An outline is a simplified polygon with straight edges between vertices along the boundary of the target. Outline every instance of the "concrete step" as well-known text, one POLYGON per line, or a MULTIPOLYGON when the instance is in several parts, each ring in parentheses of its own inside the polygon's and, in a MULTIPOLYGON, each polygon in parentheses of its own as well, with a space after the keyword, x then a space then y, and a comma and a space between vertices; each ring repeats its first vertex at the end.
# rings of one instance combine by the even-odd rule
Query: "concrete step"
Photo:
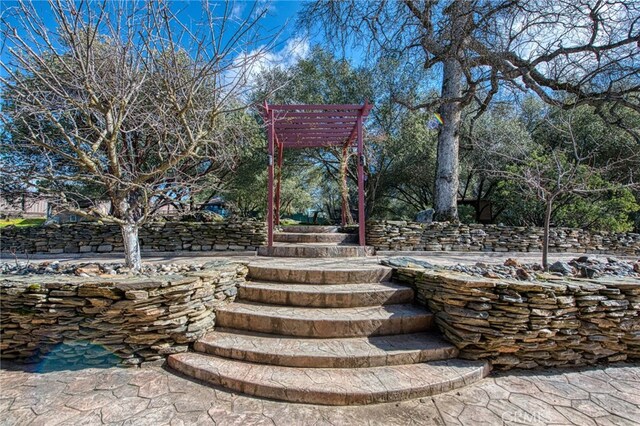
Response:
POLYGON ((284 337, 258 333, 250 333, 229 329, 217 329, 198 340, 194 345, 196 351, 233 359, 266 364, 294 367, 323 368, 357 368, 408 364, 453 358, 458 354, 457 348, 440 337, 438 333, 430 332, 389 336, 322 339, 284 337))
POLYGON ((283 232, 274 234, 274 241, 277 242, 300 243, 334 243, 339 244, 358 243, 358 234, 338 233, 301 233, 283 232))
POLYGON ((279 282, 284 283, 325 284, 331 284, 368 283, 388 281, 392 278, 392 268, 376 265, 355 265, 351 266, 333 263, 327 260, 320 262, 306 263, 301 265, 298 261, 294 264, 287 264, 285 260, 276 262, 262 263, 257 262, 248 264, 248 278, 257 281, 279 282))
POLYGON ((277 243, 270 247, 266 246, 259 247, 257 252, 258 256, 281 257, 313 258, 362 257, 374 255, 374 248, 369 246, 347 245, 325 244, 318 243, 309 244, 277 243))
POLYGON ((295 233, 338 233, 338 226, 331 226, 309 225, 290 225, 288 226, 281 226, 282 232, 295 233))
POLYGON ((172 355, 167 359, 170 367, 184 374, 217 386, 221 386, 247 394, 286 401, 328 405, 350 405, 387 402, 427 396, 452 390, 479 380, 489 372, 485 362, 457 360, 439 361, 427 363, 361 368, 306 368, 266 365, 196 353, 187 352, 172 355))
POLYGON ((433 326, 433 315, 423 308, 410 305, 392 305, 369 307, 341 308, 318 308, 274 306, 242 301, 219 307, 216 313, 216 326, 266 333, 282 335, 322 338, 367 336, 414 333, 430 330, 433 326))
POLYGON ((250 281, 240 285, 237 299, 268 304, 328 308, 343 308, 408 303, 412 303, 414 294, 411 288, 390 283, 340 284, 327 285, 276 283, 250 281))

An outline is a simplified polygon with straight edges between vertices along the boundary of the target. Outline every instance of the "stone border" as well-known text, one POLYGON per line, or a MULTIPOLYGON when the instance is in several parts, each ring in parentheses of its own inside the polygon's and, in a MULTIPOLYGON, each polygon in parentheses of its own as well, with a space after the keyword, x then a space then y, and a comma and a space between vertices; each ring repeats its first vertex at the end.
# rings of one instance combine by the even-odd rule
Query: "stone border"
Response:
POLYGON ((186 351, 190 345, 214 326, 216 308, 235 299, 238 285, 243 282, 247 273, 246 265, 235 263, 212 263, 210 269, 186 274, 145 278, 126 277, 104 278, 86 278, 56 275, 35 275, 0 279, 0 358, 30 362, 63 362, 70 365, 79 363, 90 365, 118 364, 128 366, 157 361, 162 363, 166 355, 186 351))
POLYGON ((435 315, 437 325, 447 339, 459 348, 461 359, 486 359, 497 369, 574 366, 580 366, 605 361, 611 362, 640 359, 640 281, 631 279, 609 279, 601 281, 577 280, 560 280, 556 282, 530 282, 473 277, 462 274, 406 267, 394 269, 394 279, 415 288, 417 302, 428 307, 435 315))
MULTIPOLYGON (((207 251, 253 251, 266 243, 266 227, 264 222, 251 220, 214 223, 190 222, 170 222, 152 223, 142 226, 139 233, 142 252, 207 251)), ((3 228, 0 234, 0 247, 2 252, 29 253, 100 253, 123 252, 123 244, 120 228, 116 225, 91 222, 81 222, 73 224, 52 225, 33 227, 19 227, 11 226, 3 228)))
MULTIPOLYGON (((498 252, 538 252, 542 251, 543 227, 516 227, 497 225, 437 223, 429 224, 399 221, 369 221, 367 225, 367 244, 380 251, 455 251, 498 252)), ((550 233, 550 241, 549 248, 551 252, 596 253, 606 253, 630 255, 640 255, 640 234, 626 233, 590 232, 582 229, 560 228, 551 228, 550 233)))

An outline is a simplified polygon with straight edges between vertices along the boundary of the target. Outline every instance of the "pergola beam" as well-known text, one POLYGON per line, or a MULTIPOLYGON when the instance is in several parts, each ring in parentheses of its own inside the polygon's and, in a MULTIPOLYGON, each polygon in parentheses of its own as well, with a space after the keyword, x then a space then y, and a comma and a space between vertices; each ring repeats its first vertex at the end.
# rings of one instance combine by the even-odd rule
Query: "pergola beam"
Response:
POLYGON ((328 118, 351 118, 355 119, 358 115, 358 111, 350 112, 352 111, 344 112, 290 112, 286 111, 279 114, 275 116, 275 120, 281 120, 289 118, 305 118, 310 119, 327 117, 328 118))
POLYGON ((277 105, 269 105, 270 108, 274 110, 286 110, 300 111, 298 110, 306 111, 313 110, 328 111, 332 111, 353 110, 357 111, 362 109, 364 105, 356 104, 305 104, 293 105, 289 104, 285 105, 277 105))
POLYGON ((280 136, 317 135, 323 136, 324 135, 331 136, 338 135, 343 136, 341 135, 349 136, 353 130, 350 129, 289 129, 285 130, 282 130, 276 133, 280 136))
POLYGON ((326 124, 303 123, 299 124, 284 124, 276 125, 276 130, 279 131, 312 129, 315 130, 335 130, 346 129, 350 131, 354 128, 353 123, 328 123, 326 124))
POLYGON ((347 118, 331 117, 327 118, 321 117, 295 118, 280 117, 276 123, 276 127, 282 124, 311 124, 315 123, 326 124, 334 123, 343 124, 348 124, 352 126, 355 124, 355 120, 351 117, 347 118))
POLYGON ((340 141, 323 143, 321 140, 317 142, 306 143, 300 144, 299 143, 293 144, 285 144, 284 146, 285 148, 294 149, 321 148, 327 148, 340 147, 344 146, 344 143, 340 141))

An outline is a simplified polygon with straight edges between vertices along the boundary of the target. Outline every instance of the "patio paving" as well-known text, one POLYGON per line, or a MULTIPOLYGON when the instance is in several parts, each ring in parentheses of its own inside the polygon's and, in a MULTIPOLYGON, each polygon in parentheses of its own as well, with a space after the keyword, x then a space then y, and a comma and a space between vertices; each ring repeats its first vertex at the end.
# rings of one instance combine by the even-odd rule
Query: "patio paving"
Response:
POLYGON ((285 403, 240 395, 218 388, 212 388, 174 374, 160 367, 127 369, 115 368, 70 370, 50 368, 45 365, 26 367, 22 365, 4 362, 0 371, 0 425, 102 425, 297 425, 486 425, 519 424, 542 425, 640 425, 640 364, 625 363, 612 366, 567 370, 550 369, 531 371, 513 371, 493 375, 467 387, 439 395, 396 403, 361 406, 338 407, 285 403))
MULTIPOLYGON (((321 259, 305 259, 311 266, 315 265, 319 267, 338 267, 346 265, 376 265, 382 259, 395 256, 407 256, 426 261, 435 265, 448 266, 459 264, 472 265, 479 261, 488 264, 503 264, 507 258, 516 258, 522 263, 541 263, 541 253, 521 252, 461 252, 449 251, 425 252, 421 251, 411 252, 391 252, 385 251, 373 256, 365 257, 321 259)), ((142 253, 143 261, 153 263, 203 263, 215 260, 222 260, 257 263, 268 263, 273 262, 285 265, 295 265, 300 263, 298 258, 281 258, 275 259, 271 257, 257 256, 255 252, 174 252, 142 253)), ((46 254, 14 255, 7 253, 0 253, 0 263, 12 263, 16 261, 38 263, 46 261, 58 261, 62 263, 97 262, 124 262, 123 253, 117 253, 102 254, 96 253, 46 254)), ((568 261, 584 255, 584 253, 549 253, 549 262, 562 261, 568 261)), ((639 257, 617 255, 613 257, 621 260, 636 261, 639 257)), ((594 254, 594 257, 604 260, 612 255, 594 254)))

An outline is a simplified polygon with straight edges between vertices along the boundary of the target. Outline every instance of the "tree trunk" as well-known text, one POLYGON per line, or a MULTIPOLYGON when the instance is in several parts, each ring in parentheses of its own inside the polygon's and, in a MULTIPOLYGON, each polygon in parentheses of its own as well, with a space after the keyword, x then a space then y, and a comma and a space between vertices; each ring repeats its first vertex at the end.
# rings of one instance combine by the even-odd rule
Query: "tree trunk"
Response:
POLYGON ((549 199, 546 203, 544 222, 544 228, 542 248, 542 264, 544 271, 548 271, 548 255, 549 239, 549 235, 551 216, 552 211, 553 199, 549 199))
POLYGON ((131 268, 132 271, 141 271, 142 265, 140 249, 138 233, 138 226, 135 224, 127 223, 121 226, 121 229, 124 243, 125 261, 127 267, 131 268))
MULTIPOLYGON (((459 172, 458 150, 459 146, 459 130, 461 122, 461 107, 460 102, 450 101, 441 105, 440 112, 443 122, 438 138, 436 174, 434 201, 435 219, 439 221, 449 221, 458 222, 457 199, 459 172)), ((461 97, 462 91, 462 69, 455 57, 444 61, 442 91, 442 97, 448 99, 461 97)))

